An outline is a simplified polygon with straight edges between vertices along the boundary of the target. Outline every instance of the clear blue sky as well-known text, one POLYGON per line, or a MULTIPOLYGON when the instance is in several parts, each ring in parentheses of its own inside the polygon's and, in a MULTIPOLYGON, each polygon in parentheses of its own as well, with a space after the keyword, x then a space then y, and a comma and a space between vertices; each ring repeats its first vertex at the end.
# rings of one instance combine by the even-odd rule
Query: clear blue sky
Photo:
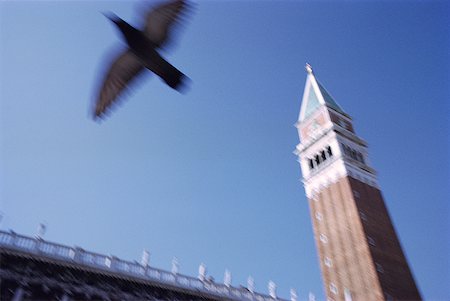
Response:
POLYGON ((139 2, 76 1, 15 2, 0 2, 0 210, 5 214, 1 227, 33 236, 39 222, 46 221, 48 228, 46 239, 139 261, 143 247, 151 250, 151 265, 169 270, 172 256, 178 256, 183 274, 196 275, 199 263, 206 263, 210 275, 222 282, 225 267, 233 273, 233 285, 245 284, 248 275, 253 275, 258 292, 266 292, 269 279, 277 282, 279 296, 289 297, 289 287, 296 288, 302 300, 311 290, 323 301, 322 286, 307 204, 300 178, 300 168, 292 152, 299 141, 294 124, 297 119, 306 76, 304 64, 310 62, 319 80, 353 118, 357 133, 368 141, 371 162, 379 174, 379 181, 395 226, 420 289, 426 300, 450 300, 449 253, 449 79, 449 4, 442 2, 401 2, 199 1, 195 13, 183 29, 176 47, 165 55, 192 79, 191 89, 185 96, 170 89, 151 75, 106 122, 99 124, 88 118, 88 108, 105 65, 106 54, 122 46, 117 31, 99 12, 110 10, 134 24, 138 19, 139 2))

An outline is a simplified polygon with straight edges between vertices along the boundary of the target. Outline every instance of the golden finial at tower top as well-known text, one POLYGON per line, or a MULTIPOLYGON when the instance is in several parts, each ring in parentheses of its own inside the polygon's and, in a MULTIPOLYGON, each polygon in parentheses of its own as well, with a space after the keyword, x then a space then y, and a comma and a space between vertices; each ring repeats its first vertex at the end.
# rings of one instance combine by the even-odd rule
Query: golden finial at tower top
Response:
POLYGON ((306 63, 305 68, 308 73, 308 74, 312 74, 313 72, 312 66, 310 64, 306 63))

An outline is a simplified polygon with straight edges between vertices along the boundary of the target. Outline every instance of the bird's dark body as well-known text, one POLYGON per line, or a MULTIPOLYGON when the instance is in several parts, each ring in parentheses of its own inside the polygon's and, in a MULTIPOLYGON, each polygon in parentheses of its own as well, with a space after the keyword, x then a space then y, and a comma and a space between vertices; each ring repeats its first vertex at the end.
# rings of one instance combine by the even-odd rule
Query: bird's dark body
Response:
POLYGON ((184 74, 173 66, 160 55, 156 49, 158 46, 145 36, 146 35, 123 20, 119 19, 118 21, 114 20, 114 22, 123 34, 127 43, 131 50, 142 62, 144 66, 160 77, 172 88, 176 89, 181 84, 184 74))
POLYGON ((105 116, 114 106, 120 99, 124 91, 126 91, 135 79, 139 77, 141 73, 147 69, 159 76, 170 87, 179 91, 184 87, 187 77, 180 71, 163 58, 159 52, 164 46, 171 35, 171 29, 175 23, 177 23, 188 6, 186 0, 169 0, 169 1, 156 6, 147 13, 146 20, 142 30, 135 28, 114 14, 105 14, 105 16, 113 22, 122 33, 129 48, 119 54, 112 63, 103 81, 94 109, 94 118, 105 116))

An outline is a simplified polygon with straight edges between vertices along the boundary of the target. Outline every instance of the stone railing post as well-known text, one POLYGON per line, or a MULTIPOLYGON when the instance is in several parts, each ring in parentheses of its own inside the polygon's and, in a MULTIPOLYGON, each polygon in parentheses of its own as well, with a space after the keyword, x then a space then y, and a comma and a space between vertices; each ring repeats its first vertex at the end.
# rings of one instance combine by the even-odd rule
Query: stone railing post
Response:
POLYGON ((269 281, 268 285, 268 289, 270 297, 273 297, 271 298, 275 299, 277 298, 276 293, 276 285, 273 281, 269 281))
POLYGON ((76 262, 80 262, 82 254, 85 251, 82 248, 78 247, 73 247, 75 248, 71 248, 69 252, 69 256, 72 260, 76 262))

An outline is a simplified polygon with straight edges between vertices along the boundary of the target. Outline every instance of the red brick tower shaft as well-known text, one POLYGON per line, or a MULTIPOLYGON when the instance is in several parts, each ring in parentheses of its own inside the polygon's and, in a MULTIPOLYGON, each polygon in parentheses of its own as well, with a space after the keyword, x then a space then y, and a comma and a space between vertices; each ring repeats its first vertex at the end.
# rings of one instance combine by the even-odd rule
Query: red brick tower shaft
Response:
POLYGON ((346 114, 314 76, 311 67, 306 65, 308 72, 299 119, 296 124, 301 142, 296 149, 302 171, 304 184, 309 203, 314 232, 327 299, 336 301, 365 300, 422 300, 393 226, 378 185, 375 171, 368 162, 367 143, 355 134, 350 116, 346 114))

